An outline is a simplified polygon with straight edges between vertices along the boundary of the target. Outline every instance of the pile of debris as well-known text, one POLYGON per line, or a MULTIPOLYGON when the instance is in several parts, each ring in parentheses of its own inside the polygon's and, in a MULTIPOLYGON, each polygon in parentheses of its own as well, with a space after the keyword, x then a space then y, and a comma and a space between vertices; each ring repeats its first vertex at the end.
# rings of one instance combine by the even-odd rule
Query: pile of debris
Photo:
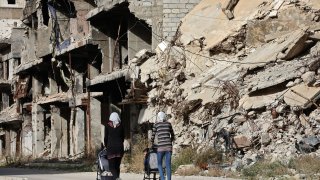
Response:
POLYGON ((163 110, 171 116, 170 120, 174 127, 176 138, 174 146, 177 150, 181 147, 196 145, 199 150, 211 146, 241 154, 241 165, 248 165, 265 155, 276 159, 287 160, 302 153, 315 153, 320 156, 320 111, 319 107, 320 87, 320 2, 316 0, 274 0, 240 1, 233 7, 232 18, 226 16, 220 0, 203 0, 184 18, 177 34, 171 41, 164 41, 157 47, 155 55, 145 50, 140 51, 131 62, 132 78, 141 83, 148 89, 148 107, 143 111, 144 117, 139 122, 153 121, 157 111, 163 110))

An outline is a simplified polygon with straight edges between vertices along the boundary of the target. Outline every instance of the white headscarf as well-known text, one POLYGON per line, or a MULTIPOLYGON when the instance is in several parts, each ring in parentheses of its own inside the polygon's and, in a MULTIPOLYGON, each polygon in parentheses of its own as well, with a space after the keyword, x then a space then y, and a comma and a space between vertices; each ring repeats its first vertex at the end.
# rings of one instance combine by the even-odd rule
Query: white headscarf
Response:
POLYGON ((166 120, 166 114, 165 113, 161 111, 161 112, 158 113, 158 117, 157 122, 162 122, 166 120))
POLYGON ((109 118, 110 121, 112 121, 114 127, 115 127, 119 124, 120 124, 121 121, 119 116, 118 113, 115 112, 111 113, 111 114, 109 118))

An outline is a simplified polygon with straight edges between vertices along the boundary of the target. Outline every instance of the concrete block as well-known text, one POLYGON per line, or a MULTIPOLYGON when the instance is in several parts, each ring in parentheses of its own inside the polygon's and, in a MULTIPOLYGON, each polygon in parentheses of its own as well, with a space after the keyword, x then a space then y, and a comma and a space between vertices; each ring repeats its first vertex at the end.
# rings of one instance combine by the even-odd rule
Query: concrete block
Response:
POLYGON ((166 32, 171 32, 171 27, 163 27, 163 31, 166 32))
POLYGON ((171 18, 172 21, 170 22, 180 22, 180 19, 182 18, 171 18))
POLYGON ((169 14, 169 17, 172 18, 178 17, 178 14, 169 14))
POLYGON ((181 3, 179 4, 178 4, 177 8, 181 9, 186 8, 186 4, 182 3, 181 3))
POLYGON ((320 88, 318 87, 308 87, 308 86, 304 84, 301 84, 293 87, 288 91, 284 94, 284 100, 286 103, 287 104, 291 106, 299 106, 303 108, 307 108, 310 107, 311 104, 312 106, 312 102, 316 102, 318 98, 319 100, 320 94, 320 88))
POLYGON ((175 9, 179 7, 179 4, 169 4, 169 8, 171 9, 175 9))
POLYGON ((181 18, 185 17, 185 13, 181 13, 177 14, 178 19, 179 18, 181 18))
POLYGON ((181 11, 179 12, 184 13, 188 13, 189 11, 189 9, 184 8, 179 10, 181 11))
POLYGON ((186 8, 190 10, 194 8, 192 7, 196 6, 192 4, 188 4, 187 3, 186 8))
POLYGON ((189 3, 198 4, 200 1, 201 0, 189 0, 189 3))
POLYGON ((163 9, 169 8, 170 4, 163 4, 163 9))
POLYGON ((172 30, 174 33, 177 29, 178 23, 176 27, 172 27, 172 30))
POLYGON ((143 2, 143 6, 152 6, 152 3, 150 2, 143 2))
POLYGON ((182 3, 186 4, 190 1, 188 0, 180 0, 180 3, 182 3))
POLYGON ((178 14, 179 12, 180 14, 180 10, 178 9, 172 9, 172 13, 178 14))
POLYGON ((177 27, 177 23, 168 23, 168 27, 177 27))
POLYGON ((163 4, 170 4, 179 3, 179 0, 163 0, 163 4))
POLYGON ((170 9, 165 9, 164 8, 163 13, 171 13, 173 11, 170 9))
POLYGON ((249 147, 251 144, 250 138, 247 137, 242 135, 239 135, 234 137, 234 141, 238 148, 249 147))
POLYGON ((168 18, 169 15, 166 15, 167 18, 163 18, 163 23, 166 23, 173 22, 172 19, 173 18, 168 18))

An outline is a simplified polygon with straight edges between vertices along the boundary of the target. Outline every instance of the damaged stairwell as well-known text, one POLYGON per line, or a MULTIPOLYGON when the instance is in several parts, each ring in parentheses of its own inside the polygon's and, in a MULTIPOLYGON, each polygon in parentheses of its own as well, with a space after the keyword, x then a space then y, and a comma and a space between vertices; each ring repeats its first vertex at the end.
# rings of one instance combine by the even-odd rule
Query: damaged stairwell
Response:
POLYGON ((223 2, 219 0, 203 0, 184 18, 173 40, 166 40, 158 45, 155 55, 145 50, 139 51, 130 65, 132 79, 144 85, 148 90, 148 106, 140 112, 139 124, 149 121, 154 122, 156 112, 162 110, 171 115, 170 120, 175 128, 176 138, 174 147, 177 152, 187 146, 195 147, 199 152, 211 146, 217 145, 225 151, 232 150, 236 158, 232 169, 249 166, 261 157, 280 160, 286 162, 301 154, 314 154, 319 156, 320 134, 319 104, 320 92, 320 39, 319 12, 320 4, 317 0, 305 1, 279 0, 275 1, 239 1, 233 11, 234 18, 229 18, 222 12, 223 2), (222 132, 228 132, 232 145, 226 146, 224 136, 218 136, 222 132))

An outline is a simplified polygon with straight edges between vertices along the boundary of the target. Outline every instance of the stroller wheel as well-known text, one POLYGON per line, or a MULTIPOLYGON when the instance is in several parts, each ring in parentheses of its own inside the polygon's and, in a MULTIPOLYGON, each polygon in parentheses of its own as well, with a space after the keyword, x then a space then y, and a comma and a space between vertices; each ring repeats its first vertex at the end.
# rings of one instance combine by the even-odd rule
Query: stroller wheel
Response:
POLYGON ((101 180, 101 174, 100 167, 101 166, 97 165, 97 175, 96 180, 101 180))

